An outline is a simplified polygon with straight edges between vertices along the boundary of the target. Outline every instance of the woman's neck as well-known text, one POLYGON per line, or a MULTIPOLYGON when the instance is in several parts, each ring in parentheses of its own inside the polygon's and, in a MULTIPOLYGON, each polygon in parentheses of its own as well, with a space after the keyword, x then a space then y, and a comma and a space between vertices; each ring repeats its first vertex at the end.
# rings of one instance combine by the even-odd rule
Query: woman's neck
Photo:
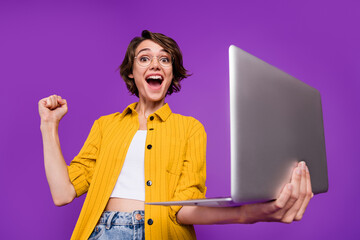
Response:
POLYGON ((155 102, 153 101, 147 101, 141 98, 140 98, 138 103, 135 109, 139 116, 143 116, 146 120, 147 119, 149 115, 153 113, 162 107, 165 103, 165 99, 155 102))

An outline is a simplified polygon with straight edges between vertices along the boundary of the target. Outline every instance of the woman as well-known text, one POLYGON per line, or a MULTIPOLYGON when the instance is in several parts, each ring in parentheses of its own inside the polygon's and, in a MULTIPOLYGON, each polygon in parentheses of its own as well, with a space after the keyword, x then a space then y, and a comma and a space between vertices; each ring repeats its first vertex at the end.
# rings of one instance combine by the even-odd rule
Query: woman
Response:
POLYGON ((284 187, 278 199, 272 202, 245 205, 232 208, 219 208, 188 206, 159 206, 145 205, 144 202, 179 200, 204 198, 206 190, 205 184, 206 174, 205 162, 206 142, 206 133, 201 123, 194 118, 172 113, 169 106, 165 102, 165 97, 180 90, 180 81, 188 76, 182 64, 182 56, 179 48, 174 40, 162 34, 143 31, 141 37, 136 37, 130 42, 123 62, 120 68, 120 73, 131 93, 139 97, 139 101, 130 105, 121 113, 116 113, 104 116, 96 120, 82 149, 68 167, 61 153, 58 135, 58 123, 68 110, 66 100, 56 95, 39 100, 39 109, 44 148, 44 156, 46 175, 54 202, 58 206, 68 204, 75 198, 87 192, 87 196, 71 239, 115 239, 120 236, 126 239, 196 239, 193 224, 253 223, 261 221, 269 221, 290 222, 301 219, 312 195, 309 172, 304 162, 299 163, 293 172, 291 182, 284 187))

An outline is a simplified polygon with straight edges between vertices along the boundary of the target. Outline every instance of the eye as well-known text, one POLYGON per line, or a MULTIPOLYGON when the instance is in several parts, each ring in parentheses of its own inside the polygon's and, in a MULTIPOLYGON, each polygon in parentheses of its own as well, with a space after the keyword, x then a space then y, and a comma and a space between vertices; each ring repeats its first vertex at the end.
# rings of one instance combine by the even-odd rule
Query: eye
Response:
POLYGON ((150 57, 146 56, 141 56, 138 58, 140 62, 145 63, 146 63, 150 61, 150 57))
POLYGON ((170 58, 165 56, 160 58, 160 62, 165 63, 170 63, 170 58))

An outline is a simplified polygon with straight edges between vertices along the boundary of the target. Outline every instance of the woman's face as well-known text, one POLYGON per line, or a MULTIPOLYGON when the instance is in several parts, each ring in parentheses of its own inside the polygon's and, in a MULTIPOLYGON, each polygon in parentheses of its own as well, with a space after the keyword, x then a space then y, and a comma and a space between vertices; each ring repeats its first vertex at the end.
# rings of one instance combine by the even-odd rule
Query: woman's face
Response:
POLYGON ((143 40, 139 45, 135 51, 135 56, 138 57, 134 61, 132 74, 129 74, 129 77, 134 79, 139 92, 139 98, 148 101, 156 102, 164 99, 173 78, 173 71, 172 64, 167 67, 162 66, 158 61, 166 61, 167 57, 171 60, 170 54, 166 51, 158 44, 150 40, 143 40), (145 61, 149 60, 150 59, 151 63, 147 66, 140 65, 138 61, 145 61))

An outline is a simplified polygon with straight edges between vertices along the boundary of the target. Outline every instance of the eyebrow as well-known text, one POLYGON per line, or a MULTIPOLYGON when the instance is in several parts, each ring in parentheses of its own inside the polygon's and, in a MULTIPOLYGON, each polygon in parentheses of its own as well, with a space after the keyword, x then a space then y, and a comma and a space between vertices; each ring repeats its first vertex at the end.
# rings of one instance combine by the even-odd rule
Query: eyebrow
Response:
MULTIPOLYGON (((137 55, 142 52, 144 51, 148 51, 152 49, 148 48, 143 48, 145 49, 141 49, 136 55, 137 55)), ((166 49, 161 49, 160 52, 163 51, 161 52, 165 52, 169 54, 170 54, 169 51, 165 50, 166 49)))

